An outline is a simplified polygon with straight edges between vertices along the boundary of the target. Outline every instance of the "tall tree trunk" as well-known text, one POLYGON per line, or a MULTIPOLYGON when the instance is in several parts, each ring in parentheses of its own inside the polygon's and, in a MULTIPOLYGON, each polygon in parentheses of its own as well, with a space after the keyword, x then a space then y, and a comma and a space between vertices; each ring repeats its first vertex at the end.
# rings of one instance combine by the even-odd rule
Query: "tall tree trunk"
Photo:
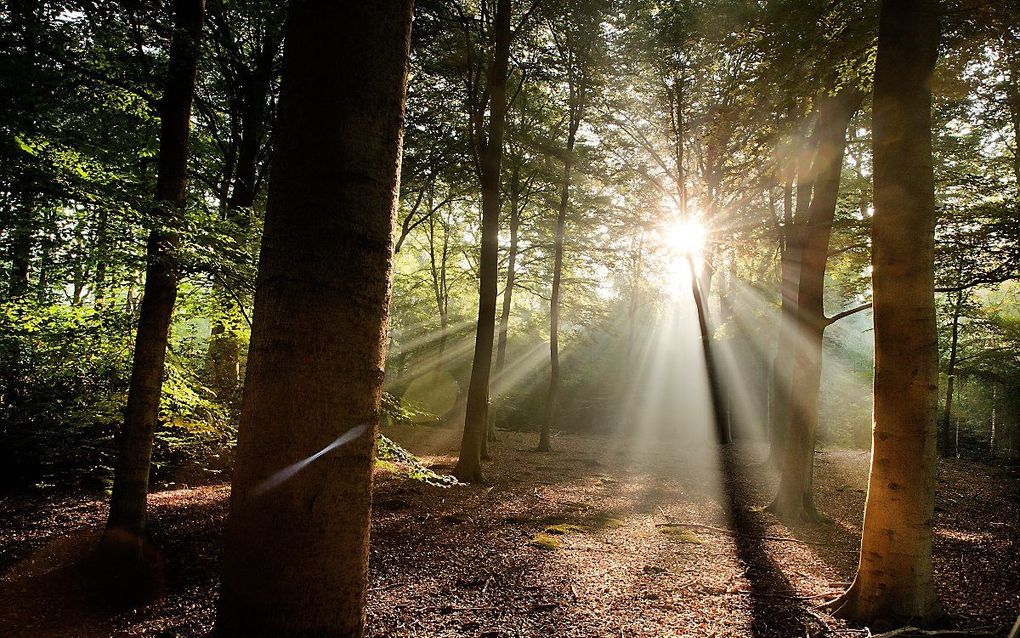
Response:
POLYGON ((998 385, 993 382, 992 388, 990 424, 989 447, 989 455, 994 458, 996 447, 996 436, 998 412, 998 385))
POLYGON ((561 188, 559 208, 556 221, 554 241, 554 258, 553 277, 550 301, 550 380, 544 419, 541 429, 538 451, 546 452, 551 451, 550 433, 552 427, 558 416, 558 408, 560 376, 558 331, 559 327, 564 240, 566 217, 569 207, 569 194, 573 159, 572 155, 577 127, 572 122, 568 138, 561 188))
POLYGON ((790 170, 784 185, 784 196, 783 233, 780 257, 780 284, 781 302, 776 351, 773 361, 770 406, 770 456, 766 464, 780 469, 789 423, 790 385, 792 374, 793 353, 796 344, 795 337, 797 287, 799 260, 793 204, 793 182, 796 171, 790 170))
MULTIPOLYGON (((499 325, 496 353, 493 390, 496 395, 506 389, 502 379, 505 367, 508 338, 509 319, 512 307, 512 298, 516 276, 516 260, 519 247, 520 207, 521 182, 519 164, 515 163, 511 173, 509 198, 510 202, 510 242, 508 252, 507 274, 499 325)), ((496 441, 495 426, 495 411, 490 404, 487 420, 487 440, 496 441)))
POLYGON ((958 447, 954 452, 954 439, 952 433, 952 405, 954 397, 957 360, 958 356, 959 328, 960 318, 964 297, 964 291, 958 291, 952 312, 950 349, 946 372, 947 373, 946 396, 939 431, 939 444, 942 456, 949 456, 955 452, 958 457, 959 453, 958 447))
MULTIPOLYGON (((25 296, 29 292, 31 262, 35 233, 38 197, 43 176, 34 158, 22 157, 17 166, 20 171, 13 185, 12 199, 15 210, 13 228, 10 228, 10 252, 11 268, 8 274, 8 298, 13 299, 25 296)), ((35 83, 36 69, 39 59, 39 34, 43 32, 42 25, 43 16, 39 0, 12 0, 7 7, 17 36, 16 40, 21 46, 21 51, 10 55, 10 63, 24 72, 28 83, 22 90, 37 94, 42 100, 41 89, 35 83)), ((38 116, 26 108, 26 112, 16 112, 9 115, 22 121, 18 123, 31 135, 37 134, 38 116)), ((11 361, 16 363, 19 356, 17 344, 13 344, 11 361)))
POLYGON ((301 0, 290 5, 278 123, 256 294, 251 348, 244 390, 225 550, 223 587, 218 616, 219 635, 250 638, 296 636, 361 637, 364 632, 372 469, 381 395, 406 74, 411 21, 411 0, 392 0, 364 3, 301 0))
POLYGON ((935 210, 932 160, 930 79, 937 56, 939 33, 936 3, 931 0, 884 0, 881 5, 873 105, 874 212, 872 233, 875 342, 874 419, 872 459, 858 571, 850 589, 834 603, 838 616, 866 624, 930 623, 942 613, 934 592, 931 560, 936 458, 935 426, 938 367, 933 275, 935 210))
POLYGON ((859 107, 863 96, 853 87, 825 99, 819 110, 816 151, 812 167, 814 177, 813 192, 806 219, 799 227, 799 274, 797 286, 796 327, 799 345, 794 349, 787 437, 782 452, 781 478, 777 494, 769 509, 782 519, 790 522, 813 521, 821 519, 813 503, 813 462, 815 449, 822 364, 824 331, 828 324, 824 311, 824 286, 829 244, 837 203, 841 172, 846 146, 846 131, 852 117, 859 107))
POLYGON ((482 232, 479 271, 479 304, 475 345, 466 406, 465 425, 459 459, 453 473, 460 481, 477 482, 484 480, 481 465, 482 444, 486 433, 486 420, 495 325, 496 301, 498 293, 498 241, 500 206, 500 176, 503 152, 503 139, 506 120, 506 93, 511 33, 511 0, 498 0, 493 24, 494 49, 488 72, 487 84, 490 103, 487 140, 480 154, 482 210, 482 232))
POLYGON ((93 282, 93 295, 96 308, 105 305, 107 262, 110 250, 109 243, 109 210, 104 206, 99 211, 93 255, 96 264, 93 282))
MULTIPOLYGON (((246 68, 238 75, 244 80, 240 90, 240 112, 236 150, 228 160, 233 166, 226 172, 234 177, 226 203, 226 217, 240 226, 248 225, 247 210, 254 205, 258 192, 259 156, 263 148, 266 125, 266 106, 274 77, 274 68, 279 46, 274 25, 268 25, 261 34, 263 44, 251 70, 246 68)), ((219 398, 234 402, 239 389, 241 337, 221 319, 217 319, 212 326, 207 355, 212 387, 219 398)), ((236 301, 232 300, 223 303, 223 312, 228 313, 236 301)))
POLYGON ((165 89, 161 105, 160 144, 154 213, 156 227, 150 233, 147 246, 147 264, 124 425, 121 435, 107 528, 109 540, 117 541, 120 531, 136 537, 143 532, 151 456, 158 416, 164 366, 173 309, 177 292, 176 239, 172 227, 186 200, 186 176, 191 107, 194 93, 198 49, 204 13, 204 0, 174 0, 174 27, 165 89))
POLYGON ((691 287, 699 328, 699 332, 706 372, 706 376, 711 402, 713 427, 717 442, 724 445, 731 443, 731 435, 728 421, 726 417, 726 402, 721 385, 716 356, 714 349, 714 341, 708 318, 708 296, 703 286, 704 278, 695 275, 696 270, 694 259, 688 254, 688 266, 691 273, 691 287))

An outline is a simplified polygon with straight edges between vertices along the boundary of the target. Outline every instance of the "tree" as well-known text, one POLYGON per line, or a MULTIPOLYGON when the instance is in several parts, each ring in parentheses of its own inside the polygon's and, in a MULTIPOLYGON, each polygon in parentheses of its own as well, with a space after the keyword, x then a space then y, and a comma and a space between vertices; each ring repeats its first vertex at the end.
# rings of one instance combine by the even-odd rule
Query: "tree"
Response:
POLYGON ((935 431, 938 368, 933 278, 935 213, 932 151, 930 79, 938 53, 939 30, 936 3, 929 0, 884 0, 881 6, 873 101, 874 214, 872 235, 875 339, 874 425, 871 471, 864 517, 859 567, 851 587, 832 604, 839 616, 863 623, 932 623, 941 613, 934 591, 931 560, 936 451, 935 431))
POLYGON ((177 268, 174 261, 178 242, 173 228, 185 203, 190 120, 197 69, 197 55, 204 13, 204 0, 174 0, 174 32, 170 47, 170 58, 164 93, 160 109, 160 140, 154 224, 147 243, 145 285, 140 308, 126 412, 115 472, 107 530, 107 539, 115 542, 122 531, 136 538, 144 529, 151 456, 158 415, 169 332, 177 290, 177 268))
POLYGON ((567 133, 562 155, 563 167, 554 235, 552 279, 550 301, 550 379, 544 419, 541 428, 538 451, 551 452, 550 432, 558 417, 560 382, 559 329, 565 229, 569 209, 573 170, 576 162, 575 151, 578 130, 589 104, 594 72, 594 54, 598 48, 597 33, 600 26, 599 13, 592 7, 574 6, 553 20, 562 23, 564 29, 561 34, 554 25, 551 29, 566 84, 566 104, 565 114, 567 133))
POLYGON ((790 521, 816 520, 820 518, 813 501, 813 470, 822 370, 823 337, 825 329, 832 321, 824 315, 824 286, 830 239, 837 206, 838 192, 846 144, 846 130, 863 97, 855 87, 848 87, 833 96, 824 98, 819 110, 814 157, 812 163, 813 187, 806 219, 796 231, 799 259, 797 278, 796 327, 801 343, 794 342, 794 353, 780 353, 793 361, 790 389, 795 389, 797 396, 782 449, 781 479, 778 492, 769 509, 782 519, 790 521))
MULTIPOLYGON (((263 186, 270 125, 279 75, 279 54, 282 44, 284 10, 282 5, 217 0, 209 5, 208 58, 211 62, 207 80, 197 98, 197 109, 222 161, 214 163, 217 174, 210 181, 218 200, 222 216, 236 235, 243 236, 252 223, 253 209, 263 186)), ((242 339, 228 318, 232 307, 240 302, 232 296, 250 286, 243 276, 231 276, 238 264, 229 263, 214 271, 215 290, 222 310, 213 319, 208 348, 208 365, 211 386, 220 400, 236 402, 239 382, 242 339)))
POLYGON ((493 51, 488 67, 485 91, 468 95, 472 102, 470 127, 477 147, 478 169, 482 201, 482 226, 479 268, 479 301, 475 345, 466 407, 464 432, 458 461, 453 474, 464 482, 478 482, 483 480, 481 457, 486 430, 490 378, 498 288, 498 245, 501 169, 503 153, 503 140, 506 118, 506 95, 511 35, 511 0, 497 0, 492 26, 493 51), (487 130, 483 122, 487 102, 489 115, 487 130))
POLYGON ((411 17, 411 0, 396 0, 366 4, 307 0, 292 3, 287 23, 282 85, 256 296, 253 333, 243 397, 230 513, 227 527, 223 586, 217 625, 223 636, 363 636, 374 441, 379 418, 398 174, 411 17))

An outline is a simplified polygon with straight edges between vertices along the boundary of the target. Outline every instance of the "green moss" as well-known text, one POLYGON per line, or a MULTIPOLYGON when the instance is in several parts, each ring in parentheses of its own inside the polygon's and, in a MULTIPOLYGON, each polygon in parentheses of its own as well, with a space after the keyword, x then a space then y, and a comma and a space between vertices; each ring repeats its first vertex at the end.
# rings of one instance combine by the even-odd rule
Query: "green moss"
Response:
POLYGON ((581 525, 569 523, 561 523, 547 526, 544 531, 545 533, 555 535, 564 535, 587 531, 585 527, 581 525))
POLYGON ((530 545, 537 548, 549 551, 559 549, 562 545, 562 541, 559 537, 545 533, 539 533, 534 536, 530 542, 530 545))
POLYGON ((377 439, 377 450, 376 467, 395 476, 426 483, 439 487, 448 487, 459 484, 455 477, 438 473, 423 464, 420 459, 387 437, 380 434, 377 439))
POLYGON ((590 526, 600 529, 614 529, 622 527, 626 524, 623 519, 611 516, 609 513, 601 512, 589 518, 590 526))
POLYGON ((659 532, 678 542, 689 544, 703 544, 702 539, 685 527, 672 525, 665 525, 658 528, 659 532))

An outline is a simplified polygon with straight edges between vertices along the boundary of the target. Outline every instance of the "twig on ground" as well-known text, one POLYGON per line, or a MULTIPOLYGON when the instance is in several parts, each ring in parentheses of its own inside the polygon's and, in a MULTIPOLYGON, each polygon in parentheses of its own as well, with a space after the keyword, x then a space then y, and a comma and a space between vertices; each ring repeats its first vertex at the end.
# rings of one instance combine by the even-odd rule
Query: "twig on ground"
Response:
POLYGON ((926 630, 910 626, 879 634, 874 634, 872 638, 1001 638, 1006 636, 1008 626, 988 626, 960 629, 926 630))
POLYGON ((831 543, 816 541, 809 541, 786 536, 754 535, 746 534, 723 528, 697 523, 693 523, 673 522, 669 522, 656 524, 655 527, 686 527, 719 533, 736 537, 748 538, 752 539, 795 543, 799 544, 817 546, 827 546, 831 543))

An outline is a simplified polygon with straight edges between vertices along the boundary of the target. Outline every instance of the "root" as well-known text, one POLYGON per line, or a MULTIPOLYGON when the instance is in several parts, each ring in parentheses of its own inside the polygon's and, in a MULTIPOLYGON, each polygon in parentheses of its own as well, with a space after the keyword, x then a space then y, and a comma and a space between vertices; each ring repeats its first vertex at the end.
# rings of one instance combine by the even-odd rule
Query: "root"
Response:
POLYGON ((467 462, 461 459, 454 468, 453 474, 461 483, 485 483, 485 479, 480 464, 467 462))

